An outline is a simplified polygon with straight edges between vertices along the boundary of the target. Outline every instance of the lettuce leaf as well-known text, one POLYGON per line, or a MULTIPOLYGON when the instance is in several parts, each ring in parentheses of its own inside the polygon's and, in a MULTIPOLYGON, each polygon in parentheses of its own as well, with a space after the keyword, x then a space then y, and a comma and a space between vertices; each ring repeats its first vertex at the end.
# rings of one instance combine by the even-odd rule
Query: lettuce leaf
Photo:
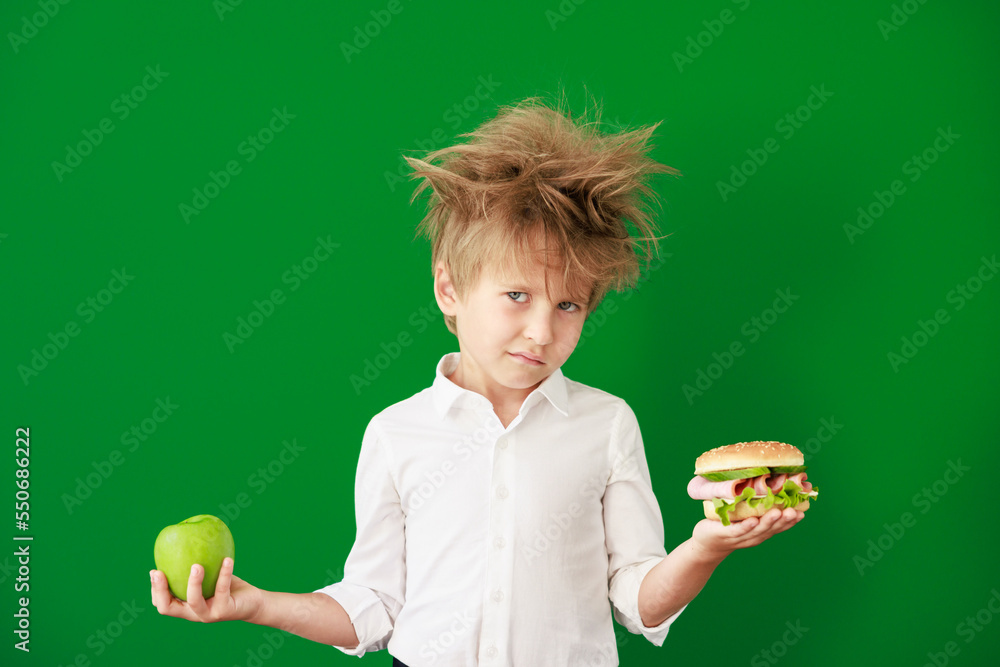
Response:
MULTIPOLYGON (((768 487, 766 496, 759 498, 755 498, 755 490, 751 487, 745 488, 741 494, 730 502, 720 498, 716 498, 712 500, 716 512, 724 526, 730 526, 729 513, 739 502, 746 502, 752 509, 763 505, 765 512, 775 506, 782 508, 793 508, 805 500, 815 499, 815 497, 803 492, 799 485, 791 481, 786 481, 780 491, 776 495, 768 487)), ((813 487, 812 492, 818 492, 818 487, 813 487)))
POLYGON ((712 482, 719 482, 740 479, 752 478, 763 475, 767 475, 771 473, 770 469, 766 467, 751 467, 746 468, 722 471, 703 473, 700 476, 712 482))

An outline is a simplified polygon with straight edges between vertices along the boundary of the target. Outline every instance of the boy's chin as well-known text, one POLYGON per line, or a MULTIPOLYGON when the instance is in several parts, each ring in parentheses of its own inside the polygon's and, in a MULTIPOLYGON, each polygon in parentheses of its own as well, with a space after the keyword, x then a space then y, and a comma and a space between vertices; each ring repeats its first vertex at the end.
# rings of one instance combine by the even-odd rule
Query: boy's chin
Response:
POLYGON ((511 389, 526 390, 533 390, 552 374, 549 366, 541 366, 533 369, 516 370, 506 376, 504 384, 511 389))

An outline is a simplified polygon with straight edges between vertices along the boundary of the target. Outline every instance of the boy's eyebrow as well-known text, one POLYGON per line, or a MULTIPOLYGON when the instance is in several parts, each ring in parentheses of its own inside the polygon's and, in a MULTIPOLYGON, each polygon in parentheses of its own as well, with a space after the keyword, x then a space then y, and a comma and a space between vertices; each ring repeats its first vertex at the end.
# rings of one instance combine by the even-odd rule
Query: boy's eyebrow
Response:
POLYGON ((534 291, 535 287, 529 287, 511 282, 500 282, 501 288, 511 291, 529 292, 534 291))

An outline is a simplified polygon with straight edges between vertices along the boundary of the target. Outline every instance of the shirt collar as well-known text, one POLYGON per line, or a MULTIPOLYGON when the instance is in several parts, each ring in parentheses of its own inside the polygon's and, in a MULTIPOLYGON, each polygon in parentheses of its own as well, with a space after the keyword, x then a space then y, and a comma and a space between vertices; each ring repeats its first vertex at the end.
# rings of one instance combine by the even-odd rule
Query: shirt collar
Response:
MULTIPOLYGON (((444 355, 437 365, 435 378, 432 387, 433 402, 440 415, 444 416, 451 407, 486 408, 493 410, 492 405, 486 397, 478 393, 460 387, 446 377, 454 371, 460 361, 460 352, 453 352, 444 355)), ((522 409, 533 405, 544 398, 548 399, 555 409, 565 416, 569 416, 567 381, 559 367, 539 385, 525 400, 522 409)))

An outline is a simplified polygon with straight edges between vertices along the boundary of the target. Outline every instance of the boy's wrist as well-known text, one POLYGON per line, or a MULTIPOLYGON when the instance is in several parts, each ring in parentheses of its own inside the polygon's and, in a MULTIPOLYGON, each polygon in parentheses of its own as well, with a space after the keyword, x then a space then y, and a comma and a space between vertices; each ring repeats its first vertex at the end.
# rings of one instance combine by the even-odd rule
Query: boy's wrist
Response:
POLYGON ((266 617, 265 608, 267 604, 267 591, 256 587, 253 594, 250 598, 250 602, 247 606, 247 611, 241 620, 251 623, 261 625, 268 625, 265 621, 266 617))
POLYGON ((716 566, 721 563, 724 559, 734 551, 734 549, 713 547, 705 544, 695 536, 691 541, 692 551, 692 558, 705 565, 716 566))

